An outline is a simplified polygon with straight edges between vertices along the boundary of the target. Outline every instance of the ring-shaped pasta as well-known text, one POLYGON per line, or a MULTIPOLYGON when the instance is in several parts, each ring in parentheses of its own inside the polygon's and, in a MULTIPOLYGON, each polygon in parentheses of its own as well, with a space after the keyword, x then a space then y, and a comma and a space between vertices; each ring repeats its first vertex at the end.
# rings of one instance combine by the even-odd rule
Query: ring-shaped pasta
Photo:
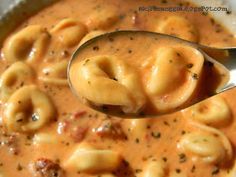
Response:
POLYGON ((221 161, 225 158, 226 152, 224 147, 222 143, 217 138, 212 135, 207 134, 203 133, 195 132, 194 133, 190 133, 183 136, 178 144, 181 149, 182 147, 183 151, 186 151, 191 152, 194 156, 201 157, 204 162, 213 163, 217 163, 221 161))
POLYGON ((144 172, 143 177, 165 177, 166 175, 166 165, 164 161, 162 160, 158 160, 154 161, 151 161, 147 162, 147 164, 144 170, 144 172))
POLYGON ((72 47, 76 45, 77 45, 87 32, 87 30, 86 26, 77 20, 72 18, 67 18, 62 20, 49 32, 54 36, 61 42, 63 46, 68 47, 72 47))
POLYGON ((91 12, 85 22, 89 30, 95 30, 102 29, 106 29, 111 27, 118 21, 119 17, 118 13, 116 8, 109 6, 111 7, 107 7, 103 6, 105 7, 98 9, 100 10, 95 10, 91 12))
POLYGON ((183 39, 194 42, 198 42, 199 41, 199 37, 198 32, 195 26, 189 21, 185 18, 180 16, 171 16, 166 19, 160 22, 160 23, 154 31, 162 33, 171 35, 176 36, 183 39))
POLYGON ((191 124, 204 131, 200 132, 194 132, 187 134, 186 134, 181 138, 179 143, 178 144, 178 148, 182 151, 186 151, 191 153, 198 159, 200 158, 203 162, 208 163, 218 164, 227 161, 231 160, 233 156, 233 153, 231 144, 228 139, 223 133, 216 129, 211 127, 192 122, 191 124))
POLYGON ((219 130, 215 128, 211 127, 195 122, 190 122, 190 124, 200 129, 201 130, 208 132, 215 135, 220 138, 220 139, 226 150, 226 154, 227 156, 226 160, 231 160, 233 156, 233 151, 232 146, 229 140, 225 134, 219 130))
POLYGON ((224 99, 224 98, 218 95, 219 96, 215 96, 197 104, 187 109, 183 110, 183 115, 188 118, 190 118, 193 120, 209 125, 216 127, 224 126, 225 125, 230 122, 231 118, 231 112, 230 108, 224 99))
POLYGON ((70 76, 73 80, 73 86, 79 95, 84 98, 93 103, 101 105, 106 105, 121 106, 122 110, 126 113, 136 113, 140 111, 143 107, 146 101, 141 82, 139 76, 138 72, 132 67, 126 64, 124 61, 112 56, 96 56, 79 62, 72 65, 70 71, 70 76))
POLYGON ((35 74, 31 67, 26 64, 27 63, 21 62, 18 62, 14 63, 8 68, 4 72, 1 76, 0 79, 0 99, 1 101, 6 102, 7 100, 13 92, 22 86, 26 84, 29 84, 33 82, 35 74))
POLYGON ((40 91, 37 87, 33 85, 28 85, 30 86, 25 86, 14 92, 13 94, 9 99, 4 109, 3 123, 9 131, 22 132, 30 132, 35 131, 41 128, 42 127, 52 119, 55 118, 55 114, 56 112, 53 104, 49 98, 44 92, 40 91))
POLYGON ((47 46, 50 39, 50 36, 46 29, 39 25, 32 25, 23 29, 11 37, 6 43, 3 48, 3 54, 5 59, 10 63, 18 61, 25 61, 30 62, 28 63, 34 62, 44 55, 47 46))
POLYGON ((78 171, 89 173, 106 172, 111 172, 119 167, 121 163, 122 159, 121 155, 117 152, 112 150, 101 149, 97 149, 87 144, 81 143, 75 150, 69 158, 65 163, 64 166, 71 169, 78 171))
POLYGON ((189 101, 191 97, 194 94, 198 84, 198 80, 201 74, 203 66, 204 60, 203 56, 197 49, 187 46, 176 46, 174 47, 162 47, 158 49, 154 59, 154 64, 150 72, 150 77, 146 85, 146 90, 151 101, 156 108, 160 112, 165 112, 172 111, 176 108, 180 107, 189 101), (188 67, 189 64, 192 67, 188 67))
POLYGON ((46 83, 57 85, 63 85, 67 86, 68 85, 67 78, 67 69, 68 61, 62 61, 58 63, 55 63, 49 66, 44 68, 42 72, 43 72, 43 76, 39 76, 39 80, 40 80, 46 83))

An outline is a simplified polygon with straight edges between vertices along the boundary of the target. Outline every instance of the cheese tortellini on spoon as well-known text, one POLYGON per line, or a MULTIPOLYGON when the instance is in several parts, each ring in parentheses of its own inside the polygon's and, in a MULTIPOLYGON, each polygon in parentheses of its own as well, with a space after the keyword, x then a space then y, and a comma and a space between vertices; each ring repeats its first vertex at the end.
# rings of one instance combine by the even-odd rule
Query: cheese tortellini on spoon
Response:
POLYGON ((28 85, 30 86, 25 86, 14 92, 14 93, 9 99, 5 106, 4 111, 3 118, 3 122, 6 127, 9 131, 22 132, 30 132, 35 131, 41 128, 42 127, 56 116, 56 112, 53 104, 50 99, 45 93, 41 91, 34 85, 28 85))
POLYGON ((33 70, 30 66, 23 62, 17 62, 13 64, 1 75, 0 80, 0 100, 4 102, 6 102, 10 96, 16 90, 22 86, 26 84, 31 84, 35 78, 35 74, 33 70))
POLYGON ((151 70, 150 76, 148 81, 146 85, 146 90, 148 94, 150 99, 156 108, 160 112, 165 112, 170 111, 181 106, 189 100, 194 93, 197 87, 199 78, 203 67, 204 59, 203 55, 197 50, 193 48, 186 46, 178 46, 176 47, 160 47, 157 52, 154 58, 154 64, 151 70))
POLYGON ((73 86, 79 94, 79 95, 93 103, 101 105, 106 105, 121 106, 122 110, 126 113, 136 113, 140 111, 143 107, 146 100, 145 96, 139 76, 138 72, 132 67, 128 65, 125 61, 115 57, 111 56, 99 56, 95 57, 89 58, 77 63, 72 67, 70 72, 71 76, 70 78, 74 78, 73 81, 73 86))
POLYGON ((49 40, 50 40, 50 36, 46 29, 39 25, 32 25, 23 29, 17 33, 12 36, 6 43, 4 46, 3 51, 4 57, 7 61, 11 63, 19 61, 26 61, 30 63, 37 61, 41 57, 43 56, 48 44, 49 40))

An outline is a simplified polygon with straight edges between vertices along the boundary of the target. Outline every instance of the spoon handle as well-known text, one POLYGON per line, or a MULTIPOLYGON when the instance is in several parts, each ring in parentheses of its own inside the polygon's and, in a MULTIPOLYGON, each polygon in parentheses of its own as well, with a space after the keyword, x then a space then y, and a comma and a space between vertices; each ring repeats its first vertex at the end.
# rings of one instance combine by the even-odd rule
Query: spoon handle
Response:
POLYGON ((232 70, 236 70, 236 48, 231 48, 227 49, 222 49, 225 50, 227 53, 227 57, 223 63, 222 63, 225 67, 231 71, 232 70))
POLYGON ((215 57, 215 59, 216 59, 222 64, 229 70, 229 78, 230 78, 228 82, 224 87, 220 89, 220 93, 221 92, 234 88, 236 85, 236 48, 229 48, 225 49, 216 49, 220 52, 224 54, 224 57, 220 58, 220 59, 215 57))

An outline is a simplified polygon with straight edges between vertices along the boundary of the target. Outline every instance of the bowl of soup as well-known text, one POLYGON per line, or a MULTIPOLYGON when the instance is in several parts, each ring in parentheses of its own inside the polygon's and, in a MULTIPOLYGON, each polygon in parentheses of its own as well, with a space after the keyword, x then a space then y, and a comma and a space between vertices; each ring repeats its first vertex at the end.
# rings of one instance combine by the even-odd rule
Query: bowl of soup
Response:
MULTIPOLYGON (((0 129, 0 176, 5 177, 106 177, 198 177, 202 176, 227 177, 233 177, 236 172, 235 162, 236 136, 236 112, 235 105, 236 89, 228 91, 183 110, 162 116, 135 119, 131 117, 126 119, 97 112, 82 104, 70 89, 67 78, 67 67, 72 55, 76 49, 90 39, 108 32, 124 30, 140 30, 167 34, 204 45, 218 47, 236 46, 235 31, 236 20, 231 9, 218 1, 211 1, 153 0, 145 1, 131 0, 127 1, 119 0, 114 1, 104 0, 47 0, 43 1, 21 1, 13 5, 0 19, 0 39, 1 43, 0 68, 0 116, 1 120, 0 129)), ((135 52, 123 45, 119 45, 119 49, 111 49, 115 55, 115 50, 133 56, 129 62, 131 66, 140 61, 135 59, 135 52)), ((106 87, 107 91, 113 93, 105 98, 109 101, 117 95, 115 88, 106 87)), ((149 62, 152 58, 148 57, 142 63, 143 67, 152 67, 149 62)), ((91 52, 96 52, 102 50, 97 46, 93 46, 91 52)), ((140 51, 148 50, 147 46, 140 44, 140 51)), ((136 92, 137 87, 130 86, 129 92, 136 92)), ((84 94, 88 91, 78 83, 84 94)), ((149 79, 149 75, 141 76, 143 80, 149 79)), ((108 72, 112 64, 106 64, 108 72)), ((135 39, 130 37, 130 41, 135 43, 135 39)), ((174 73, 167 71, 171 75, 177 73, 172 69, 174 73)), ((117 82, 117 78, 113 78, 113 83, 117 82)), ((99 63, 105 58, 98 58, 99 63)), ((193 65, 185 65, 192 69, 193 65)), ((165 88, 157 91, 165 92, 165 88)), ((116 59, 110 60, 116 64, 116 59)), ((127 74, 121 77, 128 78, 127 74)), ((163 110, 165 105, 161 103, 163 110)), ((126 71, 131 72, 132 68, 126 71)), ((96 94, 100 94, 99 89, 96 94)), ((164 99, 168 99, 168 94, 164 99)), ((154 78, 152 83, 156 82, 154 78)), ((166 83, 170 85, 175 83, 166 83)))

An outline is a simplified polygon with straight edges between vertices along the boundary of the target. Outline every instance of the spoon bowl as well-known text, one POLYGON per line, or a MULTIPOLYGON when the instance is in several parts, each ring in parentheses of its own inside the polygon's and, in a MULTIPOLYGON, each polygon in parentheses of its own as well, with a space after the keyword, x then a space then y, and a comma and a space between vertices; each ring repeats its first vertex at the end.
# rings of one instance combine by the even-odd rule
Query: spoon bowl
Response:
MULTIPOLYGON (((236 85, 236 61, 234 61, 236 57, 236 48, 214 48, 201 45, 168 35, 146 31, 114 31, 116 32, 106 33, 89 40, 77 48, 72 57, 69 63, 67 71, 69 84, 72 91, 79 99, 84 104, 98 111, 114 116, 125 118, 157 117, 164 114, 175 112, 188 107, 210 97, 235 87, 236 85), (74 63, 99 55, 108 55, 121 56, 129 61, 136 59, 138 64, 140 55, 141 57, 140 61, 150 60, 148 56, 155 50, 155 44, 158 47, 162 46, 163 40, 166 45, 178 46, 179 45, 188 46, 200 52, 204 58, 204 68, 213 67, 217 69, 217 73, 210 72, 206 71, 201 77, 212 77, 207 79, 201 85, 205 85, 199 93, 195 94, 195 96, 204 91, 204 96, 197 96, 197 98, 191 99, 178 106, 168 111, 153 111, 156 110, 148 99, 148 106, 147 111, 140 111, 137 113, 126 113, 124 112, 116 106, 107 104, 94 103, 90 100, 87 99, 77 91, 76 85, 81 84, 79 80, 76 80, 77 76, 73 74, 73 78, 71 72, 76 70, 75 66, 73 69, 74 63), (215 83, 210 81, 216 77, 217 74, 222 78, 215 83), (122 38, 123 43, 120 43, 122 38)), ((97 92, 98 96, 99 92, 97 92)))

